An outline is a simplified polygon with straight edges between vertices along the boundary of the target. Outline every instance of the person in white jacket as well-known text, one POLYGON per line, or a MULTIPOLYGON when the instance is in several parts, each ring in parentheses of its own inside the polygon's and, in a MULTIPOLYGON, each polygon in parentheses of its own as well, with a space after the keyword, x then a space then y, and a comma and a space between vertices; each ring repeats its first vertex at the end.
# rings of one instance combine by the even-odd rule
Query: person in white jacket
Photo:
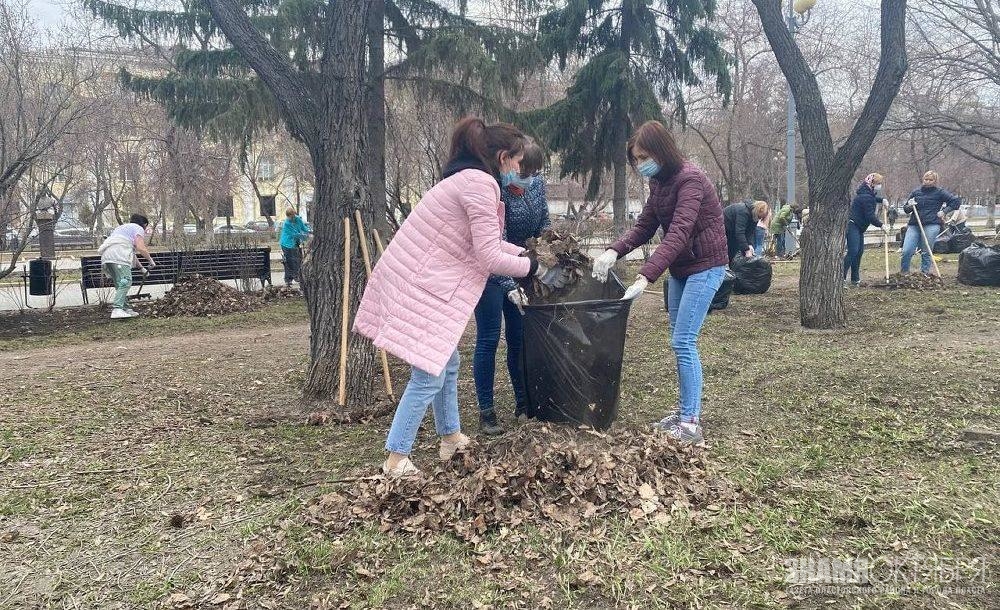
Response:
POLYGON ((132 214, 128 222, 116 228, 97 250, 101 257, 103 271, 112 281, 116 289, 111 315, 111 319, 121 319, 134 317, 140 315, 129 307, 127 298, 128 292, 132 285, 132 269, 138 267, 144 274, 149 272, 140 264, 137 253, 147 260, 150 268, 156 265, 145 243, 146 229, 149 223, 147 217, 140 214, 132 214))

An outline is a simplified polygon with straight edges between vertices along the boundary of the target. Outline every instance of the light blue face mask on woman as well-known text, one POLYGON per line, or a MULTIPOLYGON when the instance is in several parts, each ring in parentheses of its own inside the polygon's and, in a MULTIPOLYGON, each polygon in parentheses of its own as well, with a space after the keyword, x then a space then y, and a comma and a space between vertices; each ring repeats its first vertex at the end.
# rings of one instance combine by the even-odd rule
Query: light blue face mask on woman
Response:
POLYGON ((650 178, 658 174, 662 167, 653 159, 648 159, 637 166, 637 169, 640 174, 645 177, 650 178))
POLYGON ((529 187, 531 185, 532 179, 530 176, 525 178, 518 176, 511 182, 511 186, 515 186, 520 188, 526 191, 529 187))
POLYGON ((517 181, 519 177, 517 172, 512 170, 508 172, 501 174, 501 185, 504 189, 517 181))

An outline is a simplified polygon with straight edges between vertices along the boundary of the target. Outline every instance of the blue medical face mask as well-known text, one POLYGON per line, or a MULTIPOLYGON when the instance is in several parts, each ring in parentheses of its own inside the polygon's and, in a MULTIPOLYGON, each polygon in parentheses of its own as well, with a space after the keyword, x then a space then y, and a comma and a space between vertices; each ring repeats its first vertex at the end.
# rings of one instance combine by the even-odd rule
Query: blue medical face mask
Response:
POLYGON ((648 159, 637 166, 637 169, 640 174, 645 177, 650 178, 658 174, 661 169, 660 165, 653 159, 648 159))
POLYGON ((510 185, 515 183, 515 182, 519 177, 517 172, 512 170, 505 173, 501 174, 501 186, 505 188, 510 185))
POLYGON ((531 176, 524 178, 518 176, 512 181, 511 185, 519 188, 526 191, 530 185, 532 180, 531 176))

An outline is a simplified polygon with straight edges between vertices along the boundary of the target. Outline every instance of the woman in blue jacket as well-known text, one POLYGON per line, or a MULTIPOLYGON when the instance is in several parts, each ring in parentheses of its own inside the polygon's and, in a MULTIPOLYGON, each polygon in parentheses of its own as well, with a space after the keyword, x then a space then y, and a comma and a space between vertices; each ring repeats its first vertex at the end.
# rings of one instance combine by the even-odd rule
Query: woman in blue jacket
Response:
MULTIPOLYGON (((488 435, 497 435, 503 432, 496 413, 494 395, 496 356, 502 323, 504 327, 507 347, 507 368, 511 379, 515 401, 514 417, 526 414, 527 397, 520 371, 520 357, 523 333, 520 307, 527 303, 523 292, 511 277, 491 276, 475 309, 476 339, 473 361, 473 373, 480 412, 481 431, 488 435)), ((544 182, 538 174, 544 164, 544 153, 537 144, 529 143, 524 150, 519 177, 511 184, 501 190, 501 198, 505 206, 505 240, 523 248, 527 239, 538 236, 550 226, 549 214, 544 182)))
POLYGON ((942 228, 943 219, 948 211, 959 210, 961 203, 960 198, 938 186, 939 176, 936 171, 928 171, 923 176, 921 188, 913 191, 903 209, 904 213, 910 214, 902 249, 901 273, 909 273, 911 258, 919 246, 921 250, 921 272, 925 274, 930 272, 932 262, 930 248, 925 244, 918 225, 917 214, 922 224, 928 242, 932 247, 942 228))
POLYGON ((860 286, 860 266, 864 248, 864 234, 870 225, 886 230, 876 213, 877 204, 883 201, 882 192, 884 184, 884 177, 877 173, 869 173, 859 186, 851 205, 850 217, 846 231, 847 251, 843 264, 846 286, 848 271, 850 275, 851 285, 860 286))

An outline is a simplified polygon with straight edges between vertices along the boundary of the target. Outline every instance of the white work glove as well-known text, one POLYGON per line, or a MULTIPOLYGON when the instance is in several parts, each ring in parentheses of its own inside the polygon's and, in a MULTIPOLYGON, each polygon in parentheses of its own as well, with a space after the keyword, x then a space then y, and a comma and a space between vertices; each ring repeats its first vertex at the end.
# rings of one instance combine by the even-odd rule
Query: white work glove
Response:
POLYGON ((648 285, 649 283, 648 279, 641 275, 638 275, 635 281, 626 291, 621 300, 631 300, 636 298, 641 295, 648 285))
POLYGON ((145 267, 140 265, 139 270, 140 268, 140 273, 144 276, 148 276, 149 272, 149 270, 145 267))
POLYGON ((944 211, 940 210, 939 210, 937 214, 938 218, 943 219, 945 218, 945 214, 944 211))
POLYGON ((148 267, 151 268, 156 267, 156 264, 154 260, 150 259, 148 263, 148 267))
POLYGON ((608 249, 594 261, 592 271, 592 277, 602 282, 606 282, 610 270, 618 260, 619 256, 617 252, 612 249, 608 249))
POLYGON ((518 287, 507 293, 507 297, 512 303, 516 305, 519 311, 522 315, 524 314, 523 307, 528 304, 527 296, 522 287, 518 287))
POLYGON ((749 246, 747 250, 744 254, 747 258, 753 257, 754 255, 754 248, 753 246, 749 246))

